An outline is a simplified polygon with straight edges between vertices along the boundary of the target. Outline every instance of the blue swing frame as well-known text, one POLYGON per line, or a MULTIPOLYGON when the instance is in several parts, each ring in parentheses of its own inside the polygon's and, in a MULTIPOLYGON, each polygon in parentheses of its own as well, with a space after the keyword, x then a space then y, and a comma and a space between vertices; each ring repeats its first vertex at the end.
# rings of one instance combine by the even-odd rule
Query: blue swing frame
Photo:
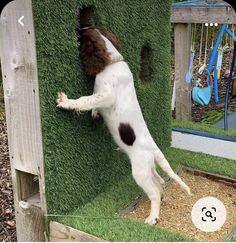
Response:
POLYGON ((207 69, 209 72, 210 74, 213 70, 213 68, 215 69, 214 72, 214 97, 215 103, 217 103, 219 102, 218 87, 218 79, 216 73, 217 75, 217 69, 216 65, 218 56, 218 50, 219 46, 221 43, 224 33, 226 33, 232 38, 234 38, 233 32, 229 29, 227 24, 223 24, 218 35, 216 42, 212 51, 208 66, 207 65, 207 69))
POLYGON ((208 67, 207 68, 210 73, 211 73, 214 67, 214 94, 215 102, 217 103, 219 102, 218 91, 218 83, 217 72, 217 68, 216 64, 218 56, 218 48, 222 40, 223 34, 226 33, 234 40, 234 52, 233 59, 231 67, 230 76, 228 79, 227 84, 226 94, 225 96, 224 115, 224 130, 228 130, 228 115, 227 117, 228 109, 229 97, 230 87, 233 71, 235 63, 235 56, 236 40, 233 32, 229 29, 227 24, 223 24, 220 31, 214 47, 212 53, 209 63, 208 67))

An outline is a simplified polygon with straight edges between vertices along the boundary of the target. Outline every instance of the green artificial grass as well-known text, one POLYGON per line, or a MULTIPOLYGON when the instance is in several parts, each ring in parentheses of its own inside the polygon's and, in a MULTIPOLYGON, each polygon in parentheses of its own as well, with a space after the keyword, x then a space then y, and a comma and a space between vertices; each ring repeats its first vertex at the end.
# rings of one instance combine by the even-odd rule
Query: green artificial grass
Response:
MULTIPOLYGON (((50 220, 55 220, 64 224, 97 236, 103 239, 111 241, 187 241, 194 240, 183 236, 175 232, 171 232, 165 229, 158 227, 154 227, 146 225, 140 220, 131 220, 114 214, 127 207, 138 195, 143 194, 130 175, 118 183, 99 195, 92 201, 74 211, 73 215, 79 218, 63 217, 49 217, 50 220)), ((181 165, 234 178, 236 178, 236 161, 208 155, 202 153, 198 153, 181 150, 180 149, 168 148, 164 152, 173 169, 175 169, 181 165)))
POLYGON ((206 132, 214 134, 222 135, 232 137, 236 137, 236 130, 234 129, 230 129, 226 131, 222 128, 214 127, 212 125, 196 122, 194 122, 182 120, 173 119, 172 122, 172 127, 181 128, 191 129, 194 130, 206 132))
MULTIPOLYGON (((222 110, 216 110, 218 111, 213 110, 212 111, 208 111, 204 117, 200 122, 204 124, 213 125, 217 122, 224 118, 224 111, 222 110)), ((228 112, 228 116, 230 113, 231 112, 228 112)))
POLYGON ((235 236, 229 241, 233 242, 236 242, 236 236, 235 236))
POLYGON ((157 144, 162 148, 169 147, 171 135, 170 116, 170 79, 169 75, 170 67, 170 7, 171 1, 155 0, 144 1, 122 0, 117 1, 109 0, 72 0, 68 1, 60 0, 32 0, 36 41, 41 113, 45 169, 47 205, 49 213, 66 213, 74 210, 79 206, 86 204, 111 185, 121 180, 130 173, 130 165, 126 156, 115 151, 116 146, 103 122, 95 122, 91 119, 90 112, 78 115, 74 112, 64 111, 56 109, 56 102, 57 92, 64 91, 71 98, 77 98, 81 96, 92 94, 94 82, 92 78, 86 77, 81 66, 75 29, 77 25, 77 16, 82 6, 94 6, 97 25, 114 33, 123 44, 122 54, 129 65, 134 76, 136 91, 147 124, 157 144), (140 54, 143 45, 148 45, 151 49, 150 64, 151 75, 149 81, 142 82, 139 78, 141 58, 140 54))
POLYGON ((118 184, 113 186, 108 190, 97 197, 92 202, 77 210, 72 214, 81 216, 81 218, 50 218, 67 225, 73 227, 109 241, 135 241, 133 242, 142 241, 189 241, 192 240, 177 233, 170 232, 166 229, 153 227, 146 225, 140 220, 130 220, 124 217, 118 216, 114 216, 116 212, 125 207, 138 195, 142 193, 137 186, 131 177, 131 175, 118 184))

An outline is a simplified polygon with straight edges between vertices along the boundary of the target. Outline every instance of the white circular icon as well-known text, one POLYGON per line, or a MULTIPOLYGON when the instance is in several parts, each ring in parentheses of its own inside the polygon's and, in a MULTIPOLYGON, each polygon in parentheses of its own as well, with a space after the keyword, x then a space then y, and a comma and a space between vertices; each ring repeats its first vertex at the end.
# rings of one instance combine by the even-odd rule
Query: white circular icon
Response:
POLYGON ((193 224, 199 229, 202 231, 207 232, 213 232, 221 228, 224 224, 226 220, 227 212, 226 214, 226 209, 223 203, 218 199, 214 197, 206 197, 199 199, 193 206, 191 215, 193 224))

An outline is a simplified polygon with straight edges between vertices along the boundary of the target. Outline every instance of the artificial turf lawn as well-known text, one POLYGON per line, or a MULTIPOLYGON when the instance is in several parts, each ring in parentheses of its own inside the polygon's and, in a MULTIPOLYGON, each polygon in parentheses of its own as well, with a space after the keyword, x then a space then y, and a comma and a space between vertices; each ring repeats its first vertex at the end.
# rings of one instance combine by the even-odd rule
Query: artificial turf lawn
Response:
MULTIPOLYGON (((60 218, 51 217, 48 219, 57 221, 62 223, 97 236, 103 239, 111 241, 187 241, 192 240, 177 233, 174 233, 162 228, 154 227, 146 225, 141 221, 135 220, 130 220, 123 217, 115 216, 115 213, 124 208, 136 197, 142 193, 141 191, 130 176, 128 176, 118 183, 113 185, 106 191, 97 196, 94 200, 82 207, 80 207, 72 214, 83 217, 75 218, 66 217, 60 218)), ((179 149, 169 148, 164 152, 173 169, 175 169, 181 165, 234 178, 236 178, 236 161, 194 152, 184 151, 179 149)))
POLYGON ((230 241, 232 242, 236 242, 236 234, 230 241))
POLYGON ((90 112, 79 115, 71 111, 63 111, 56 108, 57 92, 64 91, 70 99, 93 94, 94 79, 86 77, 79 57, 79 46, 76 35, 77 17, 80 9, 84 6, 91 6, 95 9, 96 25, 105 29, 115 34, 123 45, 122 54, 129 65, 133 74, 137 94, 143 114, 152 135, 158 145, 162 148, 169 147, 171 138, 171 131, 170 120, 171 116, 170 101, 170 11, 171 1, 155 0, 144 1, 124 0, 115 1, 111 0, 32 0, 36 42, 37 60, 43 145, 47 205, 49 213, 68 213, 85 204, 114 183, 120 181, 130 173, 130 166, 126 156, 116 151, 116 146, 107 128, 103 122, 98 123, 92 120, 90 112), (143 81, 139 79, 141 59, 141 49, 146 45, 150 47, 150 76, 148 81, 143 81))
POLYGON ((184 128, 199 131, 206 132, 214 134, 227 136, 230 137, 236 137, 236 130, 234 129, 230 129, 226 131, 222 128, 212 126, 214 125, 203 124, 205 123, 196 122, 181 120, 173 119, 172 122, 172 127, 180 128, 184 128))

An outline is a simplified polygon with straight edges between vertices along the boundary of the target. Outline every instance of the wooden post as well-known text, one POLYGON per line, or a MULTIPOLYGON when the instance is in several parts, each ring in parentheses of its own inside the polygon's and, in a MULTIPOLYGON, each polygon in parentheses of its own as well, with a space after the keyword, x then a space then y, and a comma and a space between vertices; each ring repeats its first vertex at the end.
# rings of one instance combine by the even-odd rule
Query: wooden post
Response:
POLYGON ((191 24, 175 24, 174 28, 175 48, 175 74, 176 96, 176 119, 185 120, 192 120, 192 113, 191 109, 192 105, 191 94, 191 84, 185 83, 185 76, 188 69, 189 65, 191 46, 191 24))
POLYGON ((36 56, 35 37, 34 31, 31 0, 16 0, 9 3, 4 9, 1 15, 0 24, 0 49, 5 105, 8 135, 9 151, 13 183, 14 199, 16 216, 17 238, 18 241, 44 241, 44 214, 46 214, 46 207, 43 158, 39 99, 38 80, 36 56), (23 16, 23 27, 17 20, 23 16))

